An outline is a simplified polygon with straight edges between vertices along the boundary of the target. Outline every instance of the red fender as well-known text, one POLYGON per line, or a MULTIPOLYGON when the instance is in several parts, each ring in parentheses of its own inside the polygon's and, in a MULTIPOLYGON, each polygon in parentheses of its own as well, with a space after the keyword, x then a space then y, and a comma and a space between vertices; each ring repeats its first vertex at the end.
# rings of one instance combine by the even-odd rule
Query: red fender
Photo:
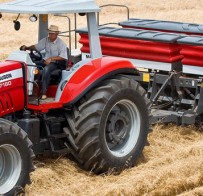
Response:
POLYGON ((65 104, 69 104, 72 103, 76 101, 95 85, 102 80, 113 75, 120 73, 131 73, 131 74, 136 72, 135 66, 129 61, 124 59, 113 57, 105 57, 97 59, 91 61, 84 65, 76 71, 65 86, 63 90, 62 94, 59 101, 65 104))

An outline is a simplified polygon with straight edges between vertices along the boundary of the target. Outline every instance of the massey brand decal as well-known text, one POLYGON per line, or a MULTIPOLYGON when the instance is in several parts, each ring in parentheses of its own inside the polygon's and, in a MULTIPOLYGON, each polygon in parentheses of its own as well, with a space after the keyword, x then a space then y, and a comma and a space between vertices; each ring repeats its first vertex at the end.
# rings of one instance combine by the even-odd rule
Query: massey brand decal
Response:
POLYGON ((0 82, 3 82, 15 79, 22 77, 22 69, 18 69, 11 71, 0 74, 0 82))
POLYGON ((11 71, 0 74, 0 89, 11 86, 13 83, 15 79, 16 79, 22 78, 22 69, 18 69, 11 71))
POLYGON ((0 76, 0 81, 3 80, 7 79, 12 78, 12 74, 10 73, 11 74, 6 74, 2 76, 0 76))

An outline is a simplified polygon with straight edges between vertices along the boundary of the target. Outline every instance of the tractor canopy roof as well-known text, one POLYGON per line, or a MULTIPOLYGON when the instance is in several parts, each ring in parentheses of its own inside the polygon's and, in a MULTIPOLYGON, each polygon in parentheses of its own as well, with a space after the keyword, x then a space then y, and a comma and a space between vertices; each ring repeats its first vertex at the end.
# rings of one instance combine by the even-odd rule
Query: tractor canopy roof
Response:
POLYGON ((36 14, 58 14, 79 13, 83 13, 98 12, 101 10, 100 9, 96 4, 94 0, 14 0, 16 1, 12 1, 5 3, 1 3, 0 6, 0 12, 9 13, 16 13, 21 14, 19 13, 31 14, 29 13, 36 14))

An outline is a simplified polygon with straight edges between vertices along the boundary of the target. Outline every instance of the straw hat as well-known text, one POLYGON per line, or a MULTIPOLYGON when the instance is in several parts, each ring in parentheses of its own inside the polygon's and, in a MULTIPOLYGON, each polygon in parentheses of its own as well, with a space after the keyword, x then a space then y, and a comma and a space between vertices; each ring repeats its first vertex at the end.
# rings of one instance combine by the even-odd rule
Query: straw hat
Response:
POLYGON ((54 25, 50 25, 50 26, 47 30, 49 31, 47 32, 54 33, 59 33, 59 27, 54 25))

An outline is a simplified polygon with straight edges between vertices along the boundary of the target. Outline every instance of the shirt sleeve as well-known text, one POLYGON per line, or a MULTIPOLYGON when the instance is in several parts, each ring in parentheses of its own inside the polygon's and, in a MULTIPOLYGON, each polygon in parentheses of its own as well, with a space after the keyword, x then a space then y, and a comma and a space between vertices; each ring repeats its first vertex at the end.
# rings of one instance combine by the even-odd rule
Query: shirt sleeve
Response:
POLYGON ((67 47, 65 43, 61 40, 60 42, 60 46, 59 49, 60 47, 59 52, 59 56, 65 59, 68 59, 67 51, 67 47))
POLYGON ((41 51, 45 49, 46 43, 46 38, 41 39, 36 45, 35 43, 35 46, 36 50, 41 51))

